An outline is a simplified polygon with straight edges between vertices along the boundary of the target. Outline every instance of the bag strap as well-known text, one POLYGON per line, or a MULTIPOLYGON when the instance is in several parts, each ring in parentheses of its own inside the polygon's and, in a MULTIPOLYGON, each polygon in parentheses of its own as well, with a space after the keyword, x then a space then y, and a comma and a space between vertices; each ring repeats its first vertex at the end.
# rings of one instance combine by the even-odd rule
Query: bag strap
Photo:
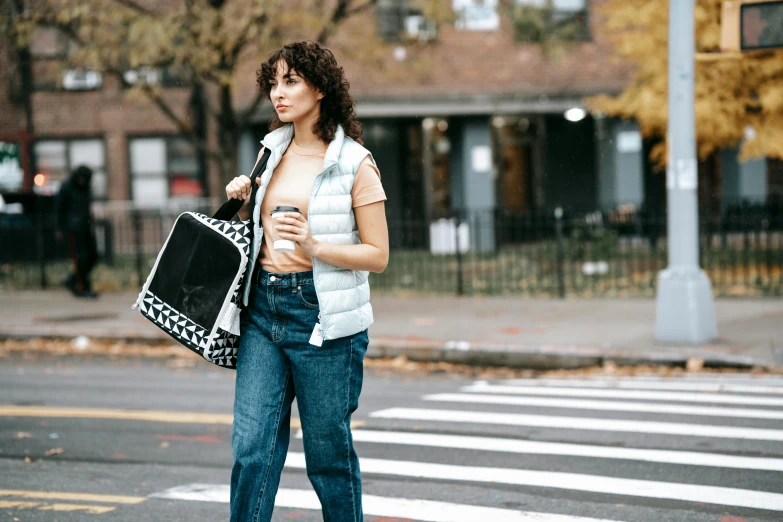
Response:
MULTIPOLYGON (((238 212, 244 204, 243 200, 232 198, 224 203, 216 212, 213 216, 213 218, 227 221, 232 219, 238 212)), ((263 154, 262 158, 257 162, 250 177, 251 185, 251 203, 255 196, 257 185, 256 180, 265 169, 271 153, 270 149, 266 149, 263 154)))

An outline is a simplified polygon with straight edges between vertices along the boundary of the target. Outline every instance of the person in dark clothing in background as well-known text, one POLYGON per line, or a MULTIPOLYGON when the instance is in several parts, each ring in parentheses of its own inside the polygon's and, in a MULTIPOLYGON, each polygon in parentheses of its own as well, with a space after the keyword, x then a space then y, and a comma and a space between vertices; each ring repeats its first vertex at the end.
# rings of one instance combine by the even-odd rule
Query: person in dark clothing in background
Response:
POLYGON ((78 166, 71 174, 68 180, 63 183, 57 195, 55 217, 58 236, 62 235, 67 242, 73 262, 74 271, 64 283, 75 296, 93 298, 98 296, 93 290, 90 279, 90 274, 97 261, 97 247, 92 225, 91 205, 92 201, 91 186, 92 170, 85 166, 78 166))

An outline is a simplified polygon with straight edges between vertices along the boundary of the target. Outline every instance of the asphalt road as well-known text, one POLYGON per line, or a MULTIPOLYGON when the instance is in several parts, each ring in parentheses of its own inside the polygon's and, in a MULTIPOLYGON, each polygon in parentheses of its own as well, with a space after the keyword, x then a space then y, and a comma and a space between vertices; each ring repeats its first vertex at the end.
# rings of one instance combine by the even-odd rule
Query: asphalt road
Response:
MULTIPOLYGON (((363 472, 365 521, 536 522, 706 522, 783 521, 783 377, 726 376, 563 381, 475 381, 452 375, 395 374, 368 370, 353 433, 363 472)), ((0 521, 227 521, 233 374, 203 363, 193 368, 172 368, 165 361, 89 359, 78 358, 0 361, 0 521)), ((273 520, 321 521, 319 506, 304 470, 301 439, 293 436, 273 520)))

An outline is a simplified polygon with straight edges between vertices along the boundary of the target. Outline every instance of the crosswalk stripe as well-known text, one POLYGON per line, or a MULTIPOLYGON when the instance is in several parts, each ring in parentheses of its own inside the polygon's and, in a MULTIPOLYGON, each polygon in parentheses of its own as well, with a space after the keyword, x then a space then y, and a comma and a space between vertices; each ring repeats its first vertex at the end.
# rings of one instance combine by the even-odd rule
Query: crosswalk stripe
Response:
POLYGON ((500 395, 458 394, 443 393, 424 396, 422 400, 431 401, 472 403, 514 405, 521 406, 563 408, 610 411, 617 411, 647 413, 661 413, 704 416, 729 417, 766 419, 779 420, 783 419, 783 411, 735 408, 726 408, 706 406, 675 405, 655 403, 587 400, 538 397, 516 397, 500 395))
MULTIPOLYGON (((364 515, 374 516, 404 518, 428 522, 474 522, 478 520, 497 522, 618 522, 585 517, 521 511, 418 499, 394 498, 363 494, 361 499, 364 515)), ((190 484, 151 494, 152 498, 199 501, 222 502, 229 503, 229 485, 190 484)), ((318 510, 322 507, 314 491, 280 488, 275 499, 275 507, 318 510)))
MULTIPOLYGON (((619 478, 594 475, 488 467, 479 467, 391 460, 364 458, 359 460, 362 473, 366 473, 457 481, 492 483, 573 490, 604 494, 686 501, 777 511, 783 511, 783 494, 756 491, 722 487, 619 478)), ((289 468, 306 469, 304 453, 289 452, 285 464, 289 468)))
POLYGON ((783 398, 775 398, 731 395, 637 390, 625 390, 581 388, 539 387, 493 385, 484 382, 480 382, 475 384, 462 387, 461 391, 477 393, 485 393, 558 396, 603 398, 632 400, 672 401, 677 402, 702 402, 719 404, 742 404, 764 406, 783 407, 783 398))
POLYGON ((783 374, 778 375, 774 374, 752 374, 740 373, 736 374, 728 373, 684 373, 674 375, 642 374, 631 376, 622 376, 600 375, 602 374, 580 376, 575 379, 583 379, 581 378, 608 380, 641 380, 671 382, 676 381, 697 381, 708 382, 712 381, 721 382, 743 382, 751 384, 755 384, 762 383, 772 385, 783 386, 783 374))
POLYGON ((783 441, 783 430, 756 428, 645 421, 587 418, 581 417, 550 416, 466 411, 400 408, 391 408, 370 413, 370 417, 427 421, 466 423, 511 425, 518 426, 624 432, 648 433, 723 438, 783 441))
MULTIPOLYGON (((623 448, 589 445, 518 440, 503 438, 448 435, 369 430, 352 430, 353 441, 360 442, 421 446, 501 452, 509 453, 571 456, 653 462, 671 464, 754 470, 766 470, 783 472, 783 459, 773 458, 748 457, 709 453, 647 449, 623 448)), ((296 436, 301 439, 301 432, 296 436)))
POLYGON ((585 379, 581 380, 573 379, 519 379, 504 381, 505 385, 517 386, 543 386, 566 387, 604 388, 613 389, 638 389, 661 390, 691 391, 716 393, 779 394, 783 394, 783 386, 763 386, 716 382, 668 382, 641 380, 595 380, 585 379))

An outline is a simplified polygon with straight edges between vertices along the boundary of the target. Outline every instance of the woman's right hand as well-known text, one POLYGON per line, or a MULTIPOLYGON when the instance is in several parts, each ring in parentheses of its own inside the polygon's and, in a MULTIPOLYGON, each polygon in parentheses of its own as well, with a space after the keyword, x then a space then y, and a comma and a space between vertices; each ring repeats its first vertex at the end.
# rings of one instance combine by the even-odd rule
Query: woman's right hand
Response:
POLYGON ((242 175, 241 176, 235 177, 225 188, 228 199, 237 199, 247 202, 251 194, 251 181, 249 177, 242 175))

